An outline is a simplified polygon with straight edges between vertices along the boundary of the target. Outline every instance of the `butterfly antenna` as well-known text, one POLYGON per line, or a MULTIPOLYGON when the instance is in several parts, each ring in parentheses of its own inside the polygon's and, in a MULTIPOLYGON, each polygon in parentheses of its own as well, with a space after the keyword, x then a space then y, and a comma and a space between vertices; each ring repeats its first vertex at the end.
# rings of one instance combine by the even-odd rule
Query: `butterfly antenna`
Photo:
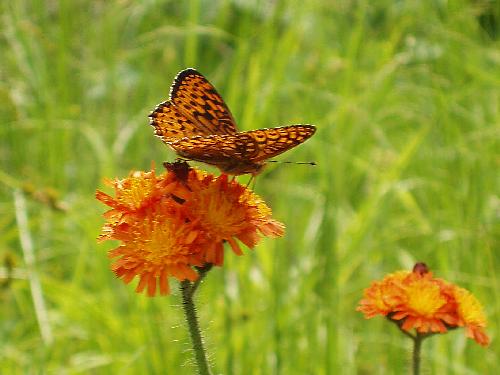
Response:
POLYGON ((269 160, 266 162, 273 163, 291 164, 303 165, 307 165, 316 166, 317 164, 317 163, 313 161, 307 162, 299 162, 283 161, 273 160, 269 160))

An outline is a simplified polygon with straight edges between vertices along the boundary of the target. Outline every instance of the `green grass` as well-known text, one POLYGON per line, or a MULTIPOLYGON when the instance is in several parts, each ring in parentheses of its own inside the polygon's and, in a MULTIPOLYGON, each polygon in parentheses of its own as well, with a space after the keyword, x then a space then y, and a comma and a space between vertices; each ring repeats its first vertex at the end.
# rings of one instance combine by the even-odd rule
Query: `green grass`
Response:
POLYGON ((94 199, 95 188, 103 188, 102 180, 175 158, 154 135, 146 114, 168 96, 169 86, 177 71, 192 65, 205 74, 224 96, 242 130, 298 123, 315 123, 319 132, 309 141, 279 159, 317 162, 318 166, 272 165, 257 179, 256 190, 273 208, 274 216, 288 225, 285 238, 266 241, 240 258, 227 251, 225 267, 211 270, 197 300, 215 374, 403 374, 409 369, 410 342, 381 318, 367 321, 354 310, 369 282, 397 269, 410 269, 415 261, 425 261, 437 275, 472 291, 484 305, 493 342, 488 349, 481 348, 459 330, 424 342, 423 367, 426 374, 495 374, 499 372, 500 284, 500 195, 500 60, 498 34, 499 8, 495 1, 386 1, 261 1, 25 1, 1 2, 0 13, 0 248, 2 284, 0 291, 0 373, 10 374, 194 374, 187 334, 183 325, 179 296, 148 299, 122 283, 110 272, 106 252, 113 244, 95 244, 105 207, 94 199), (52 341, 42 338, 32 294, 33 286, 27 278, 35 272, 39 278, 52 341), (31 236, 36 259, 33 268, 24 261, 20 237, 31 236), (14 262, 14 279, 5 280, 9 262, 14 262), (54 210, 54 204, 63 202, 68 210, 54 210), (27 214, 27 225, 22 226, 21 213, 27 214), (27 209, 18 206, 24 197, 27 209))

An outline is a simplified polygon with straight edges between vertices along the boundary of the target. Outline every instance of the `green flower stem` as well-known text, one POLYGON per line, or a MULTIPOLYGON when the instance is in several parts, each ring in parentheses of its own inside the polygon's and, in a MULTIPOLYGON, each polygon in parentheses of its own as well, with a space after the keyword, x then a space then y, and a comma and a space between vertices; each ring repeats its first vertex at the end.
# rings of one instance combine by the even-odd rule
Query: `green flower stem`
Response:
POLYGON ((192 284, 190 294, 191 292, 191 297, 193 296, 197 289, 208 272, 209 271, 210 271, 213 266, 211 263, 207 263, 205 266, 197 268, 197 269, 199 276, 197 280, 192 284))
POLYGON ((407 331, 402 328, 402 321, 395 321, 387 317, 388 320, 396 324, 396 325, 402 333, 411 339, 413 343, 412 360, 412 375, 420 375, 421 353, 421 349, 422 341, 426 338, 431 336, 436 333, 419 333, 413 334, 407 331))
POLYGON ((417 334, 413 339, 413 345, 414 343, 412 357, 413 371, 413 375, 418 375, 420 374, 421 352, 421 346, 422 342, 425 337, 426 336, 417 333, 417 334))
POLYGON ((193 300, 193 296, 202 279, 210 269, 211 265, 198 269, 199 277, 196 282, 192 283, 188 280, 185 280, 181 282, 180 286, 182 294, 182 299, 183 307, 193 347, 199 375, 211 375, 201 333, 200 330, 195 306, 193 300))

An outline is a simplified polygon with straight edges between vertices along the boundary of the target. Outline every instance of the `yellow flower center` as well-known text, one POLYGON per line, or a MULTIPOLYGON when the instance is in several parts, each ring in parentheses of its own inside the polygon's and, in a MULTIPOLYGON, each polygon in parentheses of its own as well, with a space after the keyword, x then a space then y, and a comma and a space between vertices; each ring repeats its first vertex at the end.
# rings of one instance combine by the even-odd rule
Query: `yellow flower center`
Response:
POLYGON ((196 202, 193 202, 193 211, 197 213, 201 220, 202 225, 211 233, 218 234, 221 238, 226 239, 238 233, 246 224, 246 210, 240 209, 240 204, 234 196, 229 194, 225 195, 219 190, 209 188, 199 191, 196 202))
POLYGON ((439 286, 431 283, 416 282, 407 287, 407 293, 408 299, 407 306, 416 313, 423 317, 430 318, 447 302, 441 295, 439 286))
POLYGON ((148 173, 141 173, 137 172, 133 175, 126 179, 116 182, 116 188, 119 190, 118 199, 121 203, 126 205, 132 209, 139 209, 147 197, 154 192, 154 187, 157 182, 154 173, 150 172, 148 173))
POLYGON ((192 250, 189 245, 193 242, 197 234, 192 232, 189 227, 180 225, 176 218, 167 216, 168 215, 160 210, 144 217, 140 227, 136 227, 133 237, 135 241, 131 248, 136 248, 134 257, 138 259, 142 259, 147 269, 152 270, 158 266, 174 264, 181 262, 189 257, 192 250))

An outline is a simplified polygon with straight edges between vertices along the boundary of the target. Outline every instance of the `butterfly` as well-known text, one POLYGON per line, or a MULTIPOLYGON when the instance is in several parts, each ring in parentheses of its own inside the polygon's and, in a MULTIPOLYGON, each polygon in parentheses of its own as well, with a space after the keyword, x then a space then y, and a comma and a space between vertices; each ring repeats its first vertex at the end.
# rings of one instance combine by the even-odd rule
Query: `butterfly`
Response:
POLYGON ((267 160, 288 150, 304 142, 314 134, 317 129, 312 125, 293 125, 240 132, 236 129, 236 123, 229 109, 212 84, 200 73, 194 69, 190 68, 182 71, 176 76, 171 87, 169 99, 157 105, 150 115, 150 123, 155 129, 155 135, 168 145, 180 156, 184 158, 216 166, 225 174, 235 175, 248 174, 257 175, 265 165, 267 160))

